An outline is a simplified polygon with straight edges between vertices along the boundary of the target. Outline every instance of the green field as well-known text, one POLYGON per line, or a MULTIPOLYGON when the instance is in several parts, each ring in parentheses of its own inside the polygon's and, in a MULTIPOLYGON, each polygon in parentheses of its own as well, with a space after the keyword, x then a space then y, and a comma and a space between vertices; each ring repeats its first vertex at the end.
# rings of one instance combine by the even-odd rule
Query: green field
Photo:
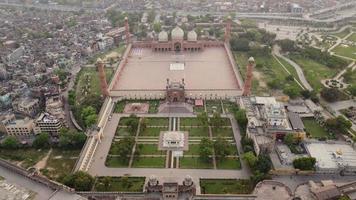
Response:
POLYGON ((343 44, 341 44, 339 45, 333 49, 332 50, 335 54, 351 58, 356 59, 356 46, 343 46, 343 44))
MULTIPOLYGON (((128 166, 128 162, 125 161, 119 157, 114 157, 108 156, 106 160, 105 166, 106 165, 107 167, 116 168, 127 168, 128 166)), ((127 159, 129 159, 128 157, 127 159)))
MULTIPOLYGON (((289 75, 278 61, 270 54, 266 53, 267 54, 262 56, 260 55, 254 57, 256 64, 255 73, 253 77, 252 86, 252 94, 258 95, 271 94, 272 88, 269 87, 268 83, 274 80, 278 80, 281 84, 280 85, 280 89, 283 89, 283 87, 288 85, 293 86, 300 90, 302 89, 299 86, 295 81, 291 82, 287 82, 286 79, 289 75), (258 77, 256 77, 256 73, 258 73, 258 77)), ((242 52, 234 52, 236 61, 240 67, 239 69, 243 77, 245 77, 247 61, 249 57, 248 53, 242 52)), ((286 68, 290 71, 293 76, 296 74, 294 70, 287 62, 281 61, 281 63, 285 65, 286 68)), ((294 78, 298 79, 298 75, 294 78)), ((283 59, 278 59, 281 60, 283 59)))
POLYGON ((346 40, 347 40, 351 41, 356 42, 356 33, 353 33, 353 34, 349 36, 346 40))
POLYGON ((326 130, 317 123, 315 119, 311 118, 306 118, 302 119, 302 120, 305 127, 307 135, 308 134, 310 134, 310 137, 315 138, 319 138, 328 137, 329 135, 326 130))
POLYGON ((189 148, 188 151, 184 152, 184 155, 199 155, 199 151, 200 145, 198 144, 189 144, 189 148))
POLYGON ((237 158, 233 158, 227 157, 229 158, 226 158, 222 160, 217 161, 217 168, 220 169, 241 169, 241 164, 239 159, 237 158))
POLYGON ((169 122, 169 118, 154 117, 152 118, 145 118, 146 122, 147 122, 147 126, 167 126, 168 128, 169 122))
POLYGON ((205 194, 248 194, 252 193, 254 187, 250 180, 242 179, 200 179, 200 184, 202 193, 205 194))
POLYGON ((26 149, 8 150, 4 149, 0 149, 0 158, 10 161, 19 163, 20 166, 27 169, 28 168, 33 166, 39 161, 48 153, 48 149, 44 150, 39 150, 32 148, 24 148, 26 149))
POLYGON ((213 128, 212 130, 214 138, 215 137, 221 136, 222 137, 233 137, 233 132, 232 128, 228 128, 224 127, 222 128, 213 128))
MULTIPOLYGON (((100 82, 98 74, 95 67, 88 67, 80 69, 82 70, 77 75, 78 80, 76 89, 76 93, 77 101, 82 101, 86 96, 95 95, 101 95, 100 88, 100 82), (87 84, 88 85, 87 95, 84 95, 86 94, 82 92, 87 84), (87 83, 87 76, 90 81, 87 83)), ((106 68, 105 67, 107 83, 108 82, 110 81, 113 74, 113 69, 111 68, 106 68)))
POLYGON ((179 159, 180 168, 187 169, 211 169, 213 168, 213 164, 212 161, 207 163, 201 160, 197 157, 183 157, 179 159))
POLYGON ((169 128, 157 127, 148 127, 146 128, 142 131, 140 131, 139 136, 152 136, 157 137, 159 136, 161 131, 167 131, 168 129, 169 128))
POLYGON ((94 190, 97 191, 109 191, 128 192, 142 192, 145 181, 145 177, 98 177, 95 183, 94 190))
POLYGON ((136 134, 134 133, 130 133, 128 128, 126 127, 117 127, 116 134, 116 135, 121 136, 133 136, 136 134))
POLYGON ((158 144, 137 144, 139 145, 139 149, 140 155, 166 155, 166 151, 162 151, 158 150, 158 144))
POLYGON ((323 86, 322 85, 321 80, 331 78, 337 74, 338 70, 338 69, 329 68, 326 66, 307 58, 302 57, 297 55, 290 55, 291 59, 297 63, 302 68, 307 80, 316 91, 320 91, 321 90, 323 86))
POLYGON ((197 119, 199 118, 180 118, 180 126, 200 126, 201 124, 201 122, 197 119))
POLYGON ((165 166, 165 157, 140 157, 138 158, 136 157, 133 162, 132 167, 135 168, 164 168, 165 166))
POLYGON ((187 127, 182 127, 181 126, 180 131, 188 131, 189 133, 189 137, 208 137, 209 135, 209 130, 208 128, 200 127, 193 127, 195 128, 187 127))
POLYGON ((350 33, 350 29, 346 28, 344 31, 337 33, 331 34, 334 36, 336 36, 342 39, 343 38, 349 34, 350 33))

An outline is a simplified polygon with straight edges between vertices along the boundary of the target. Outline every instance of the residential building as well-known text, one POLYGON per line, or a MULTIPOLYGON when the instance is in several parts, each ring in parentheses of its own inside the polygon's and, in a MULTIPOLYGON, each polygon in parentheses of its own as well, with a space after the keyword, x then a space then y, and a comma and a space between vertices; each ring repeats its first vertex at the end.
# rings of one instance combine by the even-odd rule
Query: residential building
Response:
POLYGON ((15 136, 28 136, 33 134, 33 130, 34 126, 33 120, 29 118, 24 118, 26 119, 17 119, 9 121, 8 122, 5 126, 6 132, 8 135, 15 136))
POLYGON ((39 101, 38 99, 28 98, 22 98, 18 100, 13 102, 13 104, 12 104, 15 111, 21 113, 31 116, 35 116, 38 113, 39 109, 39 101))
POLYGON ((0 133, 7 133, 6 129, 6 125, 10 122, 14 120, 15 120, 15 115, 12 113, 4 113, 6 114, 1 114, 0 117, 0 133))
POLYGON ((56 95, 58 96, 53 96, 46 99, 46 112, 60 120, 64 120, 65 118, 65 113, 63 109, 63 103, 61 97, 62 96, 56 95))
POLYGON ((62 126, 61 122, 55 117, 47 113, 42 113, 37 119, 35 122, 35 133, 37 134, 45 132, 50 134, 53 136, 57 136, 59 133, 62 126))

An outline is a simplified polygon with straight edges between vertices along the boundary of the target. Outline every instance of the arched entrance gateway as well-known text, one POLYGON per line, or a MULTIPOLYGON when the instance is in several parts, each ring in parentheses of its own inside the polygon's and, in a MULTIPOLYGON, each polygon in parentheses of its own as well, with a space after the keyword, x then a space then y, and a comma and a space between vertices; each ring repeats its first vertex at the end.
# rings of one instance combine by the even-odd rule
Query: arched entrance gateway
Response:
POLYGON ((176 52, 180 52, 181 50, 181 43, 180 42, 176 42, 175 44, 174 42, 174 49, 176 52))

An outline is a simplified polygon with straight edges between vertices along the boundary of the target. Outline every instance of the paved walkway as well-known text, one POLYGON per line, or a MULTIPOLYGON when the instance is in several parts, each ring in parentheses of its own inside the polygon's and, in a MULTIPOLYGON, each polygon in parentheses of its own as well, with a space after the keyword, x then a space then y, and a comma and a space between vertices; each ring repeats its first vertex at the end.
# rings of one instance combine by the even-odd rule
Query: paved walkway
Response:
MULTIPOLYGON (((242 166, 242 170, 224 170, 202 169, 178 169, 156 168, 110 168, 105 165, 105 161, 107 156, 109 152, 110 147, 115 134, 116 128, 121 117, 129 116, 125 114, 113 114, 112 119, 108 121, 107 125, 104 129, 105 134, 95 153, 90 167, 88 172, 94 176, 122 176, 127 175, 148 177, 154 175, 160 178, 180 178, 185 176, 190 175, 197 184, 200 178, 239 178, 246 179, 250 177, 250 173, 244 161, 241 162, 242 166)), ((232 126, 234 130, 234 134, 236 141, 237 146, 240 153, 242 152, 242 148, 240 144, 240 135, 238 127, 236 121, 232 119, 232 126)), ((192 117, 196 115, 190 114, 147 114, 143 116, 160 117, 167 115, 174 116, 172 115, 183 117, 192 117)))
POLYGON ((278 46, 274 46, 273 49, 273 54, 281 58, 287 62, 291 65, 293 66, 296 71, 298 75, 298 77, 300 81, 304 88, 310 91, 314 90, 313 89, 306 79, 303 71, 301 67, 296 63, 290 59, 286 57, 280 53, 280 48, 278 46))

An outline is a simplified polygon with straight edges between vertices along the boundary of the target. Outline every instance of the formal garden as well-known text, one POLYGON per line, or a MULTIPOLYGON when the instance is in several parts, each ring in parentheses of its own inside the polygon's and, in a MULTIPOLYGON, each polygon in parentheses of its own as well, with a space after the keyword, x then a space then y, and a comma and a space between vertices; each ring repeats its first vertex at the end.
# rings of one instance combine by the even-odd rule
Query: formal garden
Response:
POLYGON ((200 179, 200 185, 202 194, 249 194, 253 192, 254 186, 252 182, 250 180, 246 179, 200 179))
MULTIPOLYGON (((240 169, 241 165, 239 156, 234 138, 234 134, 231 125, 230 119, 221 117, 217 112, 209 116, 204 112, 193 118, 177 118, 178 130, 183 131, 187 131, 189 134, 188 143, 189 141, 189 150, 184 152, 183 156, 179 160, 179 168, 190 169, 240 169)), ((116 131, 106 162, 107 167, 124 168, 165 168, 168 162, 167 151, 158 150, 160 131, 169 131, 169 118, 159 117, 154 117, 140 118, 132 115, 129 117, 124 117, 120 119, 116 131)), ((219 101, 210 103, 208 107, 214 110, 217 106, 221 111, 223 104, 219 101)), ((233 104, 227 103, 225 108, 231 111, 236 109, 233 104)))

